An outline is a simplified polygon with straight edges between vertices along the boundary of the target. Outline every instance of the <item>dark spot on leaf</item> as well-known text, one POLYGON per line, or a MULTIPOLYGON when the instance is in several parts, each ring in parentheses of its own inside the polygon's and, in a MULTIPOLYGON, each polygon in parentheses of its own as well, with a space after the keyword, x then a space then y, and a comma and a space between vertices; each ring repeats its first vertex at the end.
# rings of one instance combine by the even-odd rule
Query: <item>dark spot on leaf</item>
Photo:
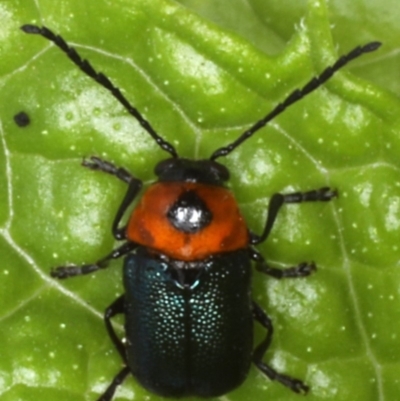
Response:
POLYGON ((25 127, 30 124, 30 118, 28 114, 26 112, 22 111, 21 111, 14 116, 14 120, 16 124, 20 127, 25 127))

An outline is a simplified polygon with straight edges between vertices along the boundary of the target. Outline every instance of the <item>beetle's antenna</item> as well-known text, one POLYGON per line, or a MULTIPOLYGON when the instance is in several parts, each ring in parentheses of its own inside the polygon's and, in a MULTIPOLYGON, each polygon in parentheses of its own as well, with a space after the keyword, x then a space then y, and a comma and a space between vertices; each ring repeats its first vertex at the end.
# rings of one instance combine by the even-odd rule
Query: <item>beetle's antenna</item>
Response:
POLYGON ((168 142, 158 135, 150 124, 141 114, 136 108, 131 105, 118 88, 113 85, 109 78, 102 73, 96 71, 86 59, 82 59, 76 50, 68 45, 62 37, 53 33, 49 28, 27 24, 20 27, 24 32, 30 34, 39 34, 52 42, 64 52, 70 59, 75 64, 87 75, 93 79, 109 91, 140 124, 151 136, 160 147, 165 151, 171 154, 175 158, 179 157, 174 147, 168 142))
POLYGON ((231 152, 242 143, 274 118, 280 114, 287 108, 301 99, 319 87, 332 77, 332 75, 343 67, 352 60, 360 56, 365 53, 371 52, 377 49, 381 46, 381 42, 372 42, 362 46, 357 47, 347 54, 339 58, 333 65, 326 68, 320 75, 313 78, 302 88, 294 90, 283 102, 278 104, 272 111, 242 134, 233 142, 225 147, 218 148, 211 156, 210 159, 214 160, 220 157, 228 155, 231 152))

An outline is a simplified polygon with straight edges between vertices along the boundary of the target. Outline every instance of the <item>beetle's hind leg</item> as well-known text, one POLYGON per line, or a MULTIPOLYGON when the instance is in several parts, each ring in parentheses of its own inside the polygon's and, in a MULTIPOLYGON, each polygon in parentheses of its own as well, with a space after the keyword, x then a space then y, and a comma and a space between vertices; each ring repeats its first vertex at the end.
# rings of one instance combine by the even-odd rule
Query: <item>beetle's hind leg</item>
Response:
POLYGON ((50 275, 55 278, 63 279, 79 275, 83 275, 92 273, 98 270, 103 269, 108 267, 109 263, 112 259, 116 259, 130 252, 137 247, 137 244, 130 242, 126 242, 119 247, 115 249, 109 254, 103 258, 92 264, 76 265, 59 266, 52 269, 50 275))
MULTIPOLYGON (((115 332, 111 322, 112 317, 116 315, 125 313, 125 299, 123 294, 113 302, 106 310, 104 314, 104 321, 109 335, 116 348, 121 356, 125 363, 127 363, 126 357, 125 348, 123 344, 115 332)), ((130 368, 126 365, 114 378, 103 394, 99 397, 97 401, 110 401, 112 398, 117 388, 125 379, 130 372, 130 368)))
POLYGON ((125 351, 125 347, 116 333, 112 325, 111 320, 115 315, 121 314, 125 314, 125 297, 126 296, 122 295, 115 300, 104 312, 104 320, 108 334, 112 341, 122 358, 125 363, 127 363, 126 355, 125 351))
POLYGON ((112 398, 115 392, 117 387, 125 380, 126 376, 130 373, 130 369, 126 366, 116 375, 104 393, 96 400, 99 401, 111 401, 112 398))
POLYGON ((305 383, 300 380, 278 372, 273 368, 262 361, 264 355, 269 347, 272 340, 273 332, 273 328, 271 319, 266 314, 254 301, 253 304, 253 316, 263 327, 267 329, 267 334, 265 338, 255 349, 253 353, 253 363, 267 376, 271 379, 279 382, 293 391, 297 393, 305 394, 309 391, 309 387, 305 383))

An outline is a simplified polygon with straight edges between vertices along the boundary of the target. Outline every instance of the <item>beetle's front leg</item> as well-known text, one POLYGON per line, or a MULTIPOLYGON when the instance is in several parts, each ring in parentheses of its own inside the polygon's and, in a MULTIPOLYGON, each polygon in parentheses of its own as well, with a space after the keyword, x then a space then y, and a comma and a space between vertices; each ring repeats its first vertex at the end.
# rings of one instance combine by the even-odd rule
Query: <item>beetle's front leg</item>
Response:
POLYGON ((124 168, 118 167, 111 163, 94 156, 93 156, 88 160, 83 160, 82 165, 93 170, 98 170, 113 175, 124 182, 128 184, 128 189, 118 209, 112 225, 112 232, 115 239, 122 240, 126 238, 125 236, 126 226, 119 227, 120 222, 125 212, 138 194, 142 187, 142 181, 134 177, 126 170, 124 168))
POLYGON ((277 193, 273 195, 269 203, 268 210, 268 214, 262 235, 258 235, 254 233, 250 233, 250 245, 256 245, 266 240, 274 224, 279 211, 282 206, 287 203, 297 203, 313 201, 328 201, 337 196, 337 192, 328 187, 324 187, 319 189, 305 192, 298 192, 287 194, 283 194, 277 193))
POLYGON ((91 156, 89 160, 85 159, 82 162, 82 166, 88 168, 92 170, 96 170, 104 172, 115 176, 119 179, 128 184, 133 180, 136 180, 128 171, 123 168, 116 166, 110 162, 106 161, 95 156, 91 156))

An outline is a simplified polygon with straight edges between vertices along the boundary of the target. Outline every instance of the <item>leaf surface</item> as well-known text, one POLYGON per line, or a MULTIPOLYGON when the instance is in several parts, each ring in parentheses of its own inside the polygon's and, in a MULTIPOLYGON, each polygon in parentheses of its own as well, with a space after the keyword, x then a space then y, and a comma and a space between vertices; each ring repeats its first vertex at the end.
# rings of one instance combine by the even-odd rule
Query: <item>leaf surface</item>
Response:
MULTIPOLYGON (((81 159, 95 154, 126 168, 147 184, 154 180, 153 166, 167 156, 106 91, 81 73, 60 51, 40 37, 26 35, 17 28, 26 23, 44 24, 64 37, 99 70, 109 76, 163 137, 174 144, 182 157, 208 158, 213 150, 232 141, 294 89, 301 86, 338 58, 337 43, 342 55, 356 45, 377 39, 385 42, 383 49, 360 58, 323 87, 284 113, 222 161, 231 169, 231 184, 251 230, 261 232, 269 198, 275 193, 331 186, 338 189, 340 198, 328 203, 285 206, 268 241, 259 248, 268 261, 280 267, 314 259, 319 271, 307 279, 278 281, 254 272, 254 298, 272 317, 275 329, 273 344, 264 359, 280 371, 304 379, 312 389, 306 400, 376 401, 395 400, 400 391, 397 375, 400 356, 397 316, 400 303, 399 283, 400 182, 399 178, 400 126, 399 76, 392 73, 399 62, 397 44, 399 7, 394 3, 390 15, 360 9, 364 2, 337 1, 328 8, 324 1, 282 2, 279 8, 269 1, 232 2, 225 9, 212 2, 154 0, 78 2, 74 0, 46 1, 3 1, 0 6, 3 23, 0 32, 0 134, 1 138, 0 249, 3 263, 0 272, 1 325, 0 401, 66 401, 95 400, 121 367, 120 359, 107 336, 102 319, 103 310, 121 293, 121 262, 114 262, 109 269, 92 275, 59 282, 49 278, 50 267, 70 263, 92 262, 107 254, 115 246, 109 229, 126 187, 112 177, 81 168, 81 159), (12 117, 22 110, 30 116, 31 122, 25 129, 17 126, 12 117)), ((253 367, 245 384, 224 398, 228 400, 299 400, 299 396, 268 380, 253 367)), ((119 390, 115 400, 156 400, 160 398, 148 393, 130 377, 119 390)), ((256 341, 263 339, 264 331, 257 329, 256 341)), ((384 0, 385 7, 391 7, 392 0, 384 0)))

